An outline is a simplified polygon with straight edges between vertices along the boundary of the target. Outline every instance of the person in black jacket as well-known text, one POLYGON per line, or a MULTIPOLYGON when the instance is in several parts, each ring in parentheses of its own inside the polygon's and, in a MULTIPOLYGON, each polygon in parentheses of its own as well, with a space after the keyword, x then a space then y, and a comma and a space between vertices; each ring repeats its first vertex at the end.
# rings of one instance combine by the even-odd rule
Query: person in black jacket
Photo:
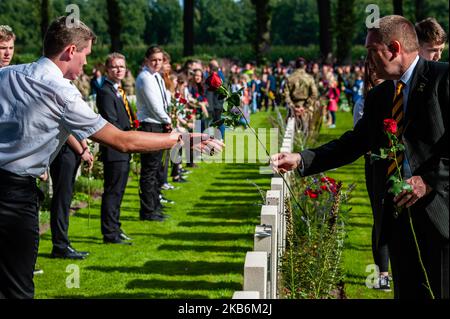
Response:
POLYGON ((302 176, 314 174, 353 162, 368 151, 379 154, 381 148, 387 147, 389 142, 383 129, 384 119, 394 118, 393 113, 399 104, 394 104, 394 100, 399 94, 393 91, 403 82, 403 92, 403 117, 398 117, 399 137, 405 147, 401 163, 403 179, 412 186, 412 191, 403 191, 395 197, 387 191, 390 186, 388 182, 390 161, 384 160, 374 162, 372 166, 372 177, 373 203, 376 210, 380 212, 375 218, 376 238, 378 243, 383 236, 388 244, 394 284, 394 298, 411 299, 426 299, 433 296, 425 285, 428 278, 434 298, 449 299, 449 163, 448 140, 449 74, 449 64, 425 60, 419 57, 419 45, 413 24, 403 17, 394 15, 384 17, 379 20, 379 28, 369 29, 366 41, 369 61, 375 66, 376 74, 385 81, 370 91, 366 99, 363 116, 352 131, 347 132, 339 138, 317 148, 305 150, 298 154, 283 153, 272 156, 272 163, 280 173, 298 168, 302 176), (410 209, 411 217, 427 276, 420 265, 407 209, 410 209), (395 212, 396 208, 403 208, 398 216, 395 212))
MULTIPOLYGON (((121 230, 120 215, 120 207, 127 183, 130 166, 130 154, 119 152, 111 147, 100 145, 101 159, 104 165, 104 192, 102 196, 101 213, 101 229, 105 243, 124 244, 131 244, 127 240, 131 239, 121 230)), ((125 57, 118 53, 113 53, 107 56, 105 65, 107 77, 101 89, 99 89, 97 96, 97 106, 100 114, 109 122, 121 130, 127 131, 132 129, 136 118, 127 99, 124 91, 121 86, 121 80, 125 77, 126 69, 126 64, 125 57)))

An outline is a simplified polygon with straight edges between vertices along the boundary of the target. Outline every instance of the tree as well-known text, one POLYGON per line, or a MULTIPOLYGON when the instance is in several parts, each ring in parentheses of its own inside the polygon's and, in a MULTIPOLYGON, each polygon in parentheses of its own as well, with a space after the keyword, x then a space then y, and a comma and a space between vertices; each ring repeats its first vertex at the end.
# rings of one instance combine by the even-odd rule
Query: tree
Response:
POLYGON ((265 57, 270 49, 270 36, 271 14, 269 0, 252 0, 252 4, 255 6, 256 14, 256 38, 254 43, 254 47, 257 63, 259 64, 263 63, 265 57))
POLYGON ((403 0, 393 0, 393 5, 394 13, 395 15, 399 15, 403 16, 403 0))
POLYGON ((343 64, 351 64, 351 51, 355 28, 354 0, 338 0, 337 6, 336 19, 338 22, 336 25, 337 35, 336 33, 337 55, 338 63, 343 64))
POLYGON ((41 0, 41 8, 40 12, 41 16, 41 38, 44 39, 45 35, 49 25, 50 15, 50 0, 41 0))
POLYGON ((122 30, 123 22, 121 11, 119 5, 118 0, 107 0, 108 24, 108 31, 110 35, 111 41, 111 52, 119 52, 122 48, 121 34, 122 30))
POLYGON ((319 14, 320 36, 319 42, 320 44, 320 48, 321 58, 322 62, 330 63, 329 58, 332 53, 332 44, 331 21, 331 9, 330 0, 317 0, 317 5, 319 14))
POLYGON ((420 21, 426 18, 425 9, 425 5, 424 0, 415 0, 415 17, 416 21, 420 21))
POLYGON ((184 14, 183 18, 184 28, 183 32, 184 36, 184 47, 183 56, 192 56, 194 53, 194 0, 184 0, 184 14))

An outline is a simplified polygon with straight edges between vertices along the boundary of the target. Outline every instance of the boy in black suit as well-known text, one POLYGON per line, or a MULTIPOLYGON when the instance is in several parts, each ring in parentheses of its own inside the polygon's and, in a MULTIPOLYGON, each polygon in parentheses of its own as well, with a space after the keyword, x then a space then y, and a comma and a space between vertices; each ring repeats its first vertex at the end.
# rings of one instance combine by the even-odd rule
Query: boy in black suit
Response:
MULTIPOLYGON (((119 152, 111 147, 100 145, 101 159, 104 165, 104 192, 102 196, 101 213, 101 229, 105 243, 122 244, 132 244, 126 240, 132 239, 121 230, 120 215, 120 208, 125 189, 127 184, 130 166, 130 154, 119 152)), ((126 73, 126 64, 125 57, 118 53, 111 53, 106 60, 106 79, 102 87, 97 94, 97 106, 100 113, 106 120, 121 130, 126 131, 131 130, 134 124, 135 116, 128 101, 124 91, 121 86, 121 82, 126 73)))

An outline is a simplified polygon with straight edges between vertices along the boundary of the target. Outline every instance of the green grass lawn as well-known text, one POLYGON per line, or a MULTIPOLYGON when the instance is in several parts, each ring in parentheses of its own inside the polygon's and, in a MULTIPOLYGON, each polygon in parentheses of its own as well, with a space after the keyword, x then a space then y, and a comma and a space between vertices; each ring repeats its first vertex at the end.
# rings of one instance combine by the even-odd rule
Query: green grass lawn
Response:
MULTIPOLYGON (((242 290, 245 254, 253 249, 253 236, 255 225, 259 224, 259 219, 262 197, 253 182, 266 191, 270 186, 270 176, 258 174, 261 164, 202 163, 188 176, 188 183, 175 184, 179 189, 165 191, 165 196, 175 201, 174 205, 166 204, 166 211, 171 217, 163 222, 139 221, 139 200, 137 179, 131 175, 122 206, 121 214, 122 228, 134 239, 132 246, 103 244, 100 229, 100 200, 91 203, 90 209, 82 208, 70 218, 69 237, 76 250, 90 251, 90 257, 81 261, 50 259, 51 246, 50 230, 41 236, 37 267, 44 270, 44 274, 35 276, 36 298, 230 298, 235 290, 242 290), (74 266, 79 268, 79 288, 73 287, 74 266)), ((270 127, 266 113, 258 113, 251 118, 254 127, 270 127)), ((234 134, 228 130, 226 134, 234 134)))
MULTIPOLYGON (((179 189, 165 191, 165 196, 175 201, 174 205, 166 204, 166 212, 172 216, 164 222, 144 222, 139 220, 139 201, 137 179, 131 174, 123 203, 121 216, 122 228, 134 239, 132 246, 103 245, 100 229, 100 200, 91 203, 91 207, 81 209, 70 218, 69 236, 75 249, 89 251, 90 255, 86 260, 76 261, 53 259, 49 258, 51 250, 51 235, 49 230, 41 238, 37 267, 44 270, 44 274, 35 276, 36 298, 230 298, 235 290, 241 290, 243 282, 243 268, 246 251, 252 251, 254 227, 259 223, 260 207, 262 203, 261 194, 252 183, 256 184, 263 190, 270 188, 270 175, 260 175, 258 163, 200 163, 188 177, 188 183, 175 184, 179 189), (73 282, 73 266, 79 268, 79 288, 67 286, 65 281, 73 282)), ((352 209, 347 227, 348 234, 343 255, 346 294, 348 298, 392 298, 392 294, 369 289, 365 287, 366 266, 373 263, 371 248, 372 217, 364 180, 364 160, 362 158, 352 164, 327 173, 346 184, 357 183, 351 202, 352 209)), ((337 117, 337 129, 323 128, 318 141, 322 143, 338 136, 353 125, 350 113, 338 112, 337 117)), ((253 127, 271 127, 266 112, 254 114, 251 119, 253 127)), ((227 131, 228 137, 236 133, 227 131)), ((228 145, 227 152, 234 148, 228 145)))
MULTIPOLYGON (((372 272, 366 272, 366 266, 374 263, 372 255, 371 242, 371 230, 373 221, 371 209, 365 184, 364 167, 364 158, 362 157, 353 163, 331 171, 326 174, 341 181, 347 186, 352 183, 356 183, 356 188, 352 193, 352 199, 348 202, 352 209, 350 212, 346 227, 348 237, 346 237, 343 255, 343 267, 345 275, 345 290, 347 297, 352 299, 356 298, 373 299, 393 298, 393 292, 385 292, 367 288, 365 284, 366 278, 372 272)), ((351 128, 353 124, 352 114, 349 112, 337 112, 336 129, 329 129, 324 124, 318 142, 320 145, 330 140, 338 137, 347 130, 351 128)))

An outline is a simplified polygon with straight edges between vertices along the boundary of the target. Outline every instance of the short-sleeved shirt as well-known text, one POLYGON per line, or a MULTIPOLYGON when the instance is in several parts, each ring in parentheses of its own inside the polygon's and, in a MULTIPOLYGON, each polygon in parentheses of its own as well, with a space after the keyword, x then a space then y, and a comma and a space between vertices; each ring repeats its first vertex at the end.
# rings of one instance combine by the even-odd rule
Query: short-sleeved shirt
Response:
POLYGON ((64 78, 61 70, 48 58, 42 57, 38 61, 28 64, 12 66, 0 69, 0 168, 18 175, 38 177, 44 173, 71 133, 79 140, 85 139, 98 131, 105 126, 107 122, 87 105, 78 89, 69 80, 64 78))

